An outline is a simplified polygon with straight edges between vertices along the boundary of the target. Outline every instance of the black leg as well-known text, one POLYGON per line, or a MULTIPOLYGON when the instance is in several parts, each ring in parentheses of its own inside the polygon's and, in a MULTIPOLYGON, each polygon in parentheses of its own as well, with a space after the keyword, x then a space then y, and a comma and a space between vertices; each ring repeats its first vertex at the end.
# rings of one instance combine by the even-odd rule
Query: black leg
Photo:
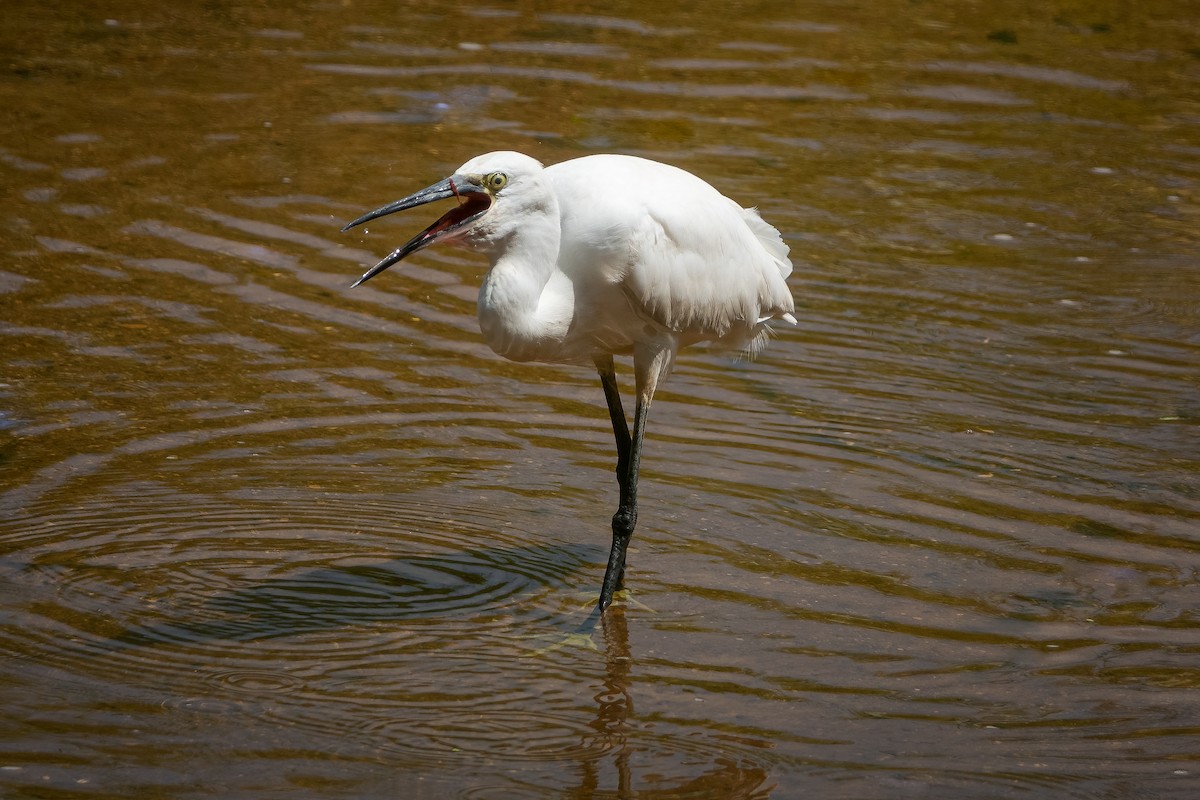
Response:
POLYGON ((594 360, 602 385, 610 415, 617 449, 617 462, 616 473, 620 490, 620 506, 612 521, 613 539, 599 602, 601 612, 611 603, 613 594, 623 585, 625 555, 636 521, 636 500, 631 510, 629 506, 630 492, 629 478, 632 442, 616 380, 615 370, 611 356, 597 356, 594 360))
POLYGON ((616 472, 619 484, 624 488, 627 472, 631 439, 617 384, 612 356, 595 356, 594 361, 600 377, 612 424, 617 450, 618 458, 616 472))
POLYGON ((609 410, 618 452, 617 474, 620 491, 619 507, 612 519, 613 539, 599 600, 599 608, 602 613, 611 603, 614 593, 623 586, 627 550, 637 522, 637 489, 641 449, 649 410, 658 381, 669 371, 674 355, 674 342, 662 343, 635 346, 634 356, 637 396, 631 436, 622 406, 611 356, 595 356, 594 362, 599 373, 609 410))
POLYGON ((601 612, 610 604, 614 593, 623 586, 625 569, 626 553, 636 525, 638 515, 637 502, 637 489, 641 446, 649 404, 638 401, 635 411, 634 429, 629 448, 628 462, 624 480, 620 481, 620 501, 618 509, 612 520, 613 539, 599 601, 601 612))

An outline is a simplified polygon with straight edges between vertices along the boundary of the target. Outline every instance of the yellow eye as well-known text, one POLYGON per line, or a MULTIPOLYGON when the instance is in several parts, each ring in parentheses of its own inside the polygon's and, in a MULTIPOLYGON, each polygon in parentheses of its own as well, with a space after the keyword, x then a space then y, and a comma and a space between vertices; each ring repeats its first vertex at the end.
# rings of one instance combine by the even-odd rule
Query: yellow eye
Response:
POLYGON ((491 191, 495 192, 504 188, 508 182, 508 177, 505 173, 499 172, 490 173, 486 178, 486 184, 491 191))

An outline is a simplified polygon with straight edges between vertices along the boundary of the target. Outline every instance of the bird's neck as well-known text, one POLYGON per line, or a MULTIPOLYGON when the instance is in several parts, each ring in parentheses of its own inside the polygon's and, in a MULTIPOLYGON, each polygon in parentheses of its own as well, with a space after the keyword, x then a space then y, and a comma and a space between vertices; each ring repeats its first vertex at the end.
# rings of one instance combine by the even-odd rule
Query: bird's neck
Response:
POLYGON ((558 268, 560 230, 556 216, 553 220, 545 219, 539 225, 525 225, 511 233, 501 245, 491 251, 492 265, 479 290, 478 313, 481 330, 487 343, 498 354, 517 361, 541 360, 554 361, 565 337, 571 320, 573 304, 570 282, 558 268))

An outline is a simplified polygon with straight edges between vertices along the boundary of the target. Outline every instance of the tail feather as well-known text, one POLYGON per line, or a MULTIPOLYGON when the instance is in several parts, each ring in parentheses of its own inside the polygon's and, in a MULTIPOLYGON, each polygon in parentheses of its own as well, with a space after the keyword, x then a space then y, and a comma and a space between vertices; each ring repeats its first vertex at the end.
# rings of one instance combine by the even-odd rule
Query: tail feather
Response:
POLYGON ((744 208, 740 210, 748 226, 778 266, 781 277, 785 279, 791 274, 793 268, 788 256, 790 249, 777 229, 762 219, 756 208, 744 208))

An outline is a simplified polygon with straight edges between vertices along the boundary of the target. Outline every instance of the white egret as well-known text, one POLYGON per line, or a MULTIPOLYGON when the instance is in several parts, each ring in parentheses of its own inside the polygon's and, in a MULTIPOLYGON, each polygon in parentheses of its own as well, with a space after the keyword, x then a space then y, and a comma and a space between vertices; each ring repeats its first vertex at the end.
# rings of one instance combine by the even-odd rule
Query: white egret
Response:
POLYGON ((639 463, 648 410, 658 384, 670 372, 680 347, 707 341, 755 352, 767 342, 767 321, 776 318, 795 324, 793 299, 785 280, 792 270, 787 247, 777 230, 691 173, 659 162, 622 155, 592 155, 545 167, 531 157, 515 152, 493 152, 470 159, 453 176, 353 220, 344 230, 388 214, 452 197, 458 203, 429 227, 367 271, 353 286, 358 286, 409 255, 435 243, 446 242, 481 251, 491 262, 478 296, 478 318, 485 341, 497 354, 516 361, 592 362, 599 374, 616 439, 619 506, 612 520, 612 545, 598 603, 602 612, 624 581, 626 551, 636 524, 639 463), (632 354, 636 388, 636 405, 631 434, 617 386, 613 355, 632 354))

